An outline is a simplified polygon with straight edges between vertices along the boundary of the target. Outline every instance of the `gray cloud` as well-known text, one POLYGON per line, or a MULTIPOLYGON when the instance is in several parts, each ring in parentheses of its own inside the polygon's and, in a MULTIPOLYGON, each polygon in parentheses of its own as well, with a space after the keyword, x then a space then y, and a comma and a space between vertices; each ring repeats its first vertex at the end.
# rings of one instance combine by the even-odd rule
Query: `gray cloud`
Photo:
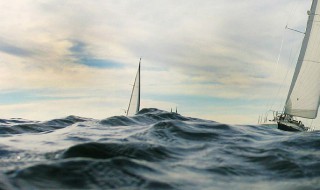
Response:
POLYGON ((29 57, 34 55, 35 53, 28 49, 22 47, 18 47, 17 45, 7 43, 3 41, 0 41, 0 51, 2 52, 16 56, 23 57, 29 57))
POLYGON ((70 42, 73 44, 69 49, 74 60, 75 60, 74 63, 81 64, 91 67, 102 68, 122 68, 123 66, 123 64, 112 60, 106 59, 97 58, 92 55, 91 54, 91 53, 87 51, 87 44, 84 43, 84 42, 72 40, 70 42))
MULTIPOLYGON (((288 22, 291 27, 303 30, 306 19, 306 11, 310 5, 304 1, 280 0, 270 0, 266 1, 248 0, 237 1, 231 0, 154 0, 150 1, 140 0, 135 1, 101 0, 92 1, 82 0, 75 1, 55 0, 42 1, 24 0, 1 1, 7 8, 1 11, 0 35, 5 43, 0 44, 0 52, 17 56, 13 58, 2 57, 6 62, 15 61, 30 65, 40 65, 44 68, 41 72, 24 76, 23 81, 30 77, 30 86, 34 85, 35 81, 41 81, 41 87, 46 87, 50 83, 57 84, 51 79, 68 81, 68 88, 73 86, 79 78, 97 80, 96 86, 105 88, 105 94, 116 93, 120 87, 123 93, 128 88, 124 84, 130 83, 135 72, 139 57, 143 59, 144 85, 150 85, 145 90, 152 94, 162 93, 189 94, 193 96, 204 95, 219 97, 240 97, 244 99, 254 96, 262 99, 268 96, 271 89, 280 85, 279 78, 273 79, 276 62, 283 35, 288 46, 283 48, 283 58, 291 54, 292 45, 299 47, 301 35, 290 35, 284 32, 284 27, 288 22), (296 15, 290 14, 296 5, 296 15), (11 43, 10 39, 14 39, 16 43, 11 43), (124 69, 113 69, 120 67, 124 69), (50 77, 38 76, 45 75, 50 77)), ((278 69, 287 69, 289 61, 282 58, 278 69)), ((84 89, 88 89, 88 83, 82 81, 76 83, 84 89)), ((20 73, 25 73, 25 67, 21 65, 20 73)))

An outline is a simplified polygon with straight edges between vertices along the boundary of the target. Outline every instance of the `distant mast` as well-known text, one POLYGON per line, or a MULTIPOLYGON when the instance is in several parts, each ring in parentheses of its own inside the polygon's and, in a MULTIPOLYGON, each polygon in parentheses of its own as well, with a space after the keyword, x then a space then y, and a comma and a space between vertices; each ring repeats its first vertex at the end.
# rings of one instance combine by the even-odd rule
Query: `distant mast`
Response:
POLYGON ((126 113, 128 117, 129 116, 132 116, 139 112, 140 108, 140 82, 141 80, 140 75, 141 59, 140 57, 138 70, 137 72, 134 83, 132 90, 132 91, 128 108, 126 113))

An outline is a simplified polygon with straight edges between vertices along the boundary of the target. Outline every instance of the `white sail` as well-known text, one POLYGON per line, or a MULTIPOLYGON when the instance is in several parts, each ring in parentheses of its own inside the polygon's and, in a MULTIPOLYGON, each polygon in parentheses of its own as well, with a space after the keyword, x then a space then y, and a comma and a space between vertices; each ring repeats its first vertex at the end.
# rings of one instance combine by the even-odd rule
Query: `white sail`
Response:
POLYGON ((320 96, 320 14, 320 4, 318 0, 314 0, 312 3, 311 10, 308 12, 309 16, 305 35, 300 53, 290 88, 287 99, 285 107, 285 113, 291 115, 306 118, 312 119, 316 118, 319 106, 320 96))
POLYGON ((140 58, 138 70, 135 79, 134 84, 132 90, 131 96, 128 108, 126 114, 127 112, 127 116, 132 116, 136 114, 139 111, 140 107, 140 70, 141 58, 140 58))

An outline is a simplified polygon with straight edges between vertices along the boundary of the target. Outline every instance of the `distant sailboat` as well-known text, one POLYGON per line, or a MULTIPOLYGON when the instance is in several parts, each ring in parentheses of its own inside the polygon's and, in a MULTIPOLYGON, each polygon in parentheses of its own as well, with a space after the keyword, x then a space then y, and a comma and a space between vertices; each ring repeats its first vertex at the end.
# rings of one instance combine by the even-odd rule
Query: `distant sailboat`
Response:
POLYGON ((310 128, 304 126, 301 121, 297 121, 292 117, 299 117, 311 119, 315 119, 317 117, 320 100, 320 36, 320 4, 318 0, 313 0, 312 3, 311 10, 307 12, 309 16, 305 34, 299 56, 293 77, 288 94, 283 113, 276 116, 274 121, 277 121, 278 129, 289 131, 306 131, 310 128))
POLYGON ((139 111, 140 107, 140 72, 141 58, 140 58, 138 70, 135 79, 134 84, 132 90, 132 91, 128 108, 126 112, 127 117, 128 116, 132 116, 136 114, 139 111))

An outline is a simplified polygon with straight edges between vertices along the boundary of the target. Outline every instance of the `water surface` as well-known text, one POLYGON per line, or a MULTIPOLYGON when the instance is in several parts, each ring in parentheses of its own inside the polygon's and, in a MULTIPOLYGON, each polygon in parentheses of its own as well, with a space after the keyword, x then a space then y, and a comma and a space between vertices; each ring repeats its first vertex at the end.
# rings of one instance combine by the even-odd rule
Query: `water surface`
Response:
POLYGON ((61 119, 57 119, 45 122, 31 121, 20 119, 0 120, 0 164, 1 168, 0 181, 0 189, 188 189, 192 190, 197 189, 282 189, 320 189, 320 131, 295 133, 282 131, 275 128, 255 125, 228 125, 206 120, 188 117, 155 109, 143 109, 135 117, 116 116, 100 120, 71 116, 61 119))

